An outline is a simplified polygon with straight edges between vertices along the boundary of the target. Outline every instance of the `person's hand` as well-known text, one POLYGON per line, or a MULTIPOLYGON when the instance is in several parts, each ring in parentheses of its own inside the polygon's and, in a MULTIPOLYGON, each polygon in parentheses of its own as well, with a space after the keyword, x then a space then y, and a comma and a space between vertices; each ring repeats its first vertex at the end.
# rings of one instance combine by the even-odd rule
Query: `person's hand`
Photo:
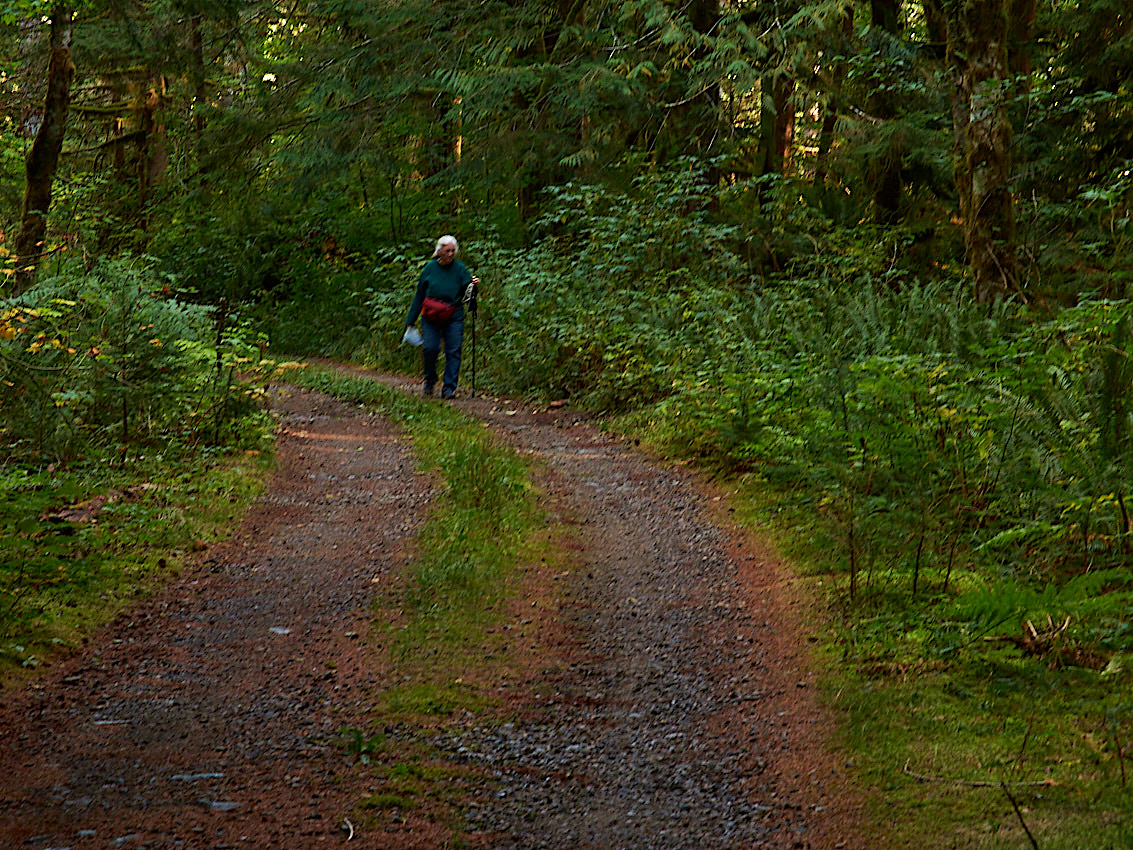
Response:
POLYGON ((481 280, 477 277, 473 276, 471 279, 471 283, 474 285, 478 285, 480 281, 481 280))

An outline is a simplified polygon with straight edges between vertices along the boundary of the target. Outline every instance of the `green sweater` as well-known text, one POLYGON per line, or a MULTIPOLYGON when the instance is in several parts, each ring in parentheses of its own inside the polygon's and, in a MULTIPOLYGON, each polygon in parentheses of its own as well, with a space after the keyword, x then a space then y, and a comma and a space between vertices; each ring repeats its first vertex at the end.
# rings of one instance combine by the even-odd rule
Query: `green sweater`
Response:
MULTIPOLYGON (((454 260, 447 266, 443 266, 433 258, 422 270, 414 298, 406 318, 406 325, 411 325, 415 323, 420 314, 423 302, 426 297, 438 298, 451 303, 462 302, 464 292, 471 279, 471 274, 460 260, 454 260)), ((461 303, 454 315, 454 319, 463 319, 463 307, 461 303)))

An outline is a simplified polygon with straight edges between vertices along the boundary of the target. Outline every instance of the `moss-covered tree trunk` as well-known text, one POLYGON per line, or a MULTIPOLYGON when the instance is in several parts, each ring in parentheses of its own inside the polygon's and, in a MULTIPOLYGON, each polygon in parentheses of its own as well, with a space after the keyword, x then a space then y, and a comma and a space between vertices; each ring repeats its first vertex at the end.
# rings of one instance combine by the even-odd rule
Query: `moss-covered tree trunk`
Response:
MULTIPOLYGON (((847 66, 846 62, 836 52, 832 62, 830 94, 823 112, 815 167, 814 184, 821 185, 826 179, 829 155, 834 145, 836 124, 838 119, 838 103, 845 79, 847 66)), ((849 8, 841 12, 839 27, 841 39, 847 46, 853 38, 853 9, 849 8)))
POLYGON ((958 190, 968 263, 973 273, 976 299, 987 302, 1019 289, 1014 205, 1011 189, 1011 128, 1006 107, 1009 89, 1007 0, 962 0, 949 22, 949 53, 955 81, 953 105, 955 182, 958 190))
POLYGON ((36 271, 42 257, 47 227, 47 214, 52 200, 52 189, 64 141, 74 70, 71 54, 72 34, 72 11, 68 6, 58 5, 52 9, 50 19, 50 51, 45 102, 41 121, 26 162, 26 186, 21 225, 15 244, 17 262, 12 294, 20 294, 34 283, 36 271))
POLYGON ((765 175, 786 173, 793 145, 794 129, 794 106, 795 80, 782 73, 774 72, 763 76, 762 84, 760 119, 760 174, 765 175))

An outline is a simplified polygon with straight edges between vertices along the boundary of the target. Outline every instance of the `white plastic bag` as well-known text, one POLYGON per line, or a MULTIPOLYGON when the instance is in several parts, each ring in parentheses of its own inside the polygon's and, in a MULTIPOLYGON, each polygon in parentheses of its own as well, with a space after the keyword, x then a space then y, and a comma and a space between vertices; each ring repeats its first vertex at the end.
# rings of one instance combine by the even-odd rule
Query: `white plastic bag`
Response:
POLYGON ((415 347, 420 347, 424 341, 421 333, 415 326, 407 326, 402 341, 415 347))

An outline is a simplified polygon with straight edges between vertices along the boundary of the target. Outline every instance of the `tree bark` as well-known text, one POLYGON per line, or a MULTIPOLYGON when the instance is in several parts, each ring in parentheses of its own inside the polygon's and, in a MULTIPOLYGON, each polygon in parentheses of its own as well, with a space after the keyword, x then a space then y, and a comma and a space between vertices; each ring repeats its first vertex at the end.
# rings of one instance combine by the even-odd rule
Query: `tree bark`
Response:
POLYGON ((878 27, 889 33, 894 34, 898 33, 900 29, 900 0, 870 0, 871 22, 873 26, 878 27))
POLYGON ((207 101, 207 74, 204 56, 204 41, 201 29, 202 17, 199 13, 191 16, 189 20, 190 33, 189 44, 191 67, 191 77, 193 84, 193 99, 191 104, 192 126, 194 131, 199 165, 201 160, 204 133, 207 123, 206 115, 207 101))
POLYGON ((139 221, 144 230, 148 216, 146 208, 152 189, 160 180, 168 165, 168 153, 166 143, 166 129, 162 117, 165 95, 165 81, 163 77, 157 77, 150 80, 150 84, 141 95, 139 120, 138 165, 137 169, 139 221))
MULTIPOLYGON (((719 139, 726 137, 720 100, 720 89, 717 84, 708 88, 693 102, 694 108, 692 119, 693 136, 696 140, 696 154, 707 155, 711 153, 719 139)), ((718 24, 720 16, 720 7, 719 0, 693 0, 687 8, 689 21, 696 32, 702 35, 710 34, 718 24)))
POLYGON ((780 173, 787 173, 794 147, 795 119, 795 79, 785 76, 780 76, 775 80, 774 97, 776 115, 775 124, 775 155, 777 167, 780 173))
POLYGON ((794 129, 794 98, 795 81, 785 74, 772 72, 764 76, 761 83, 760 136, 760 175, 786 174, 793 145, 794 129))
POLYGON ((938 60, 945 60, 947 56, 948 34, 948 16, 944 8, 944 0, 924 0, 923 7, 928 44, 927 46, 929 54, 938 60))
POLYGON ((50 53, 47 81, 47 90, 42 118, 26 162, 26 187, 21 226, 15 244, 17 262, 11 294, 18 295, 32 286, 42 256, 47 227, 47 214, 51 203, 53 184, 63 146, 75 67, 71 55, 72 33, 72 11, 69 6, 57 5, 52 10, 50 18, 50 53))
POLYGON ((950 23, 949 56, 956 83, 953 105, 955 179, 959 194, 968 263, 973 273, 976 300, 989 302, 1019 289, 1014 203, 1010 188, 1011 166, 1011 129, 1007 112, 1009 27, 1005 0, 965 0, 950 23))
POLYGON ((1008 58, 1012 73, 1025 78, 1033 72, 1033 59, 1031 49, 1031 44, 1036 16, 1036 0, 1010 0, 1008 5, 1010 32, 1010 41, 1008 47, 1008 58))

